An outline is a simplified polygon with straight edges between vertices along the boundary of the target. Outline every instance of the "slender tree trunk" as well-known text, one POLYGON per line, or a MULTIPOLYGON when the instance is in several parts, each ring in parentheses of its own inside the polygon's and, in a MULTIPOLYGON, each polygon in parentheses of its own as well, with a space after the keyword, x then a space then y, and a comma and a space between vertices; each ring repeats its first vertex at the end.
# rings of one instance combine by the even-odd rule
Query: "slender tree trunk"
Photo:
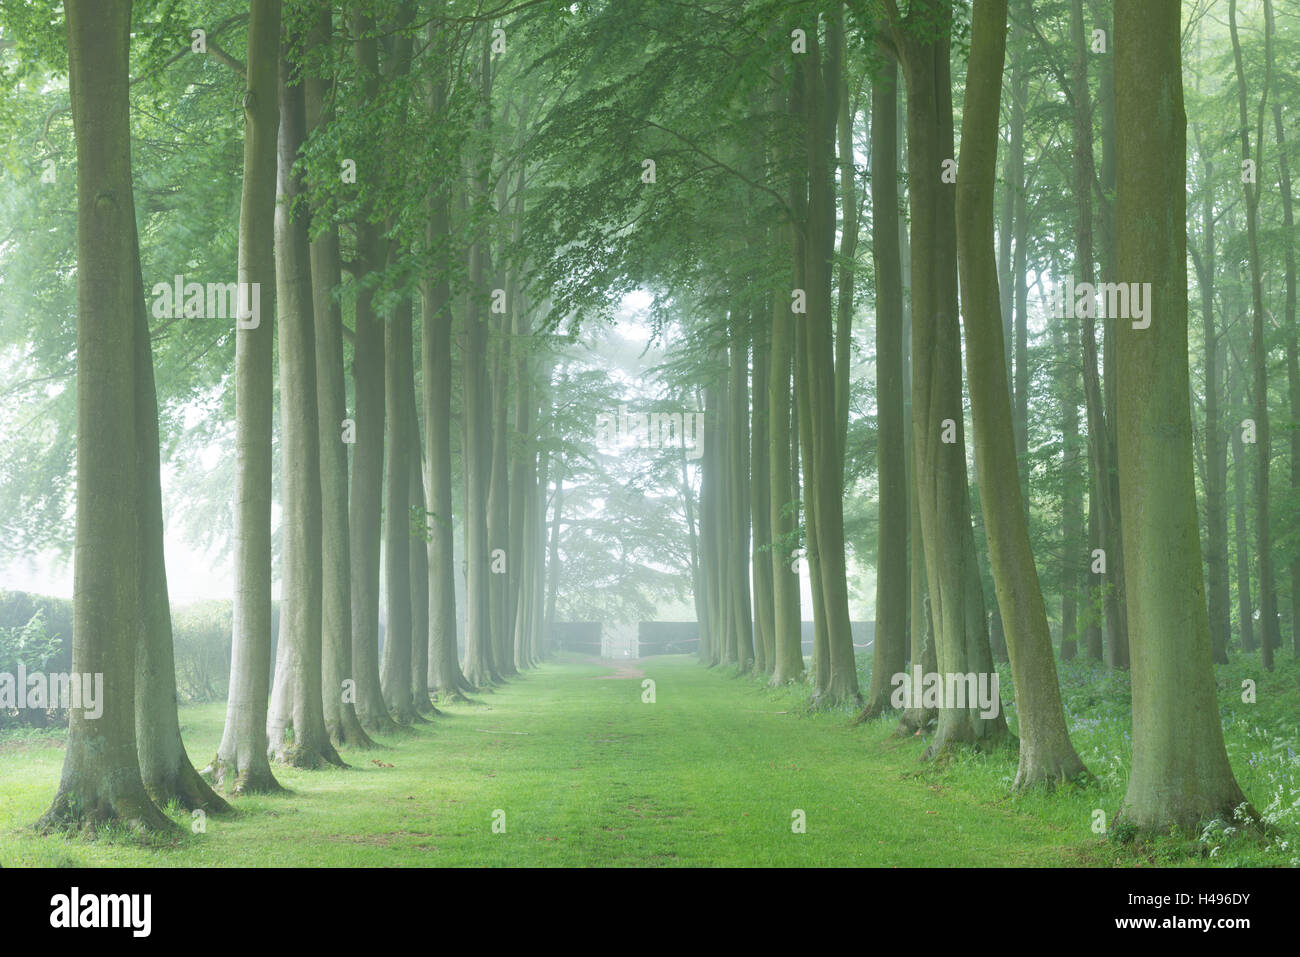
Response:
POLYGON ((1205 250, 1199 255, 1192 251, 1198 274, 1198 286, 1200 291, 1205 378, 1205 467, 1203 475, 1207 516, 1206 565, 1209 615, 1213 661, 1222 664, 1228 663, 1227 649, 1230 633, 1230 593, 1228 577, 1226 496, 1223 480, 1226 474, 1226 450, 1219 410, 1220 392, 1222 385, 1218 362, 1220 350, 1214 315, 1214 282, 1216 266, 1214 194, 1214 163, 1202 150, 1198 132, 1197 141, 1204 172, 1202 208, 1202 233, 1205 250))
POLYGON ((240 312, 253 312, 253 319, 239 321, 236 336, 236 572, 232 658, 226 723, 215 765, 215 779, 235 793, 273 791, 279 788, 270 769, 266 731, 272 620, 271 573, 272 431, 275 260, 273 246, 273 224, 276 201, 277 81, 281 21, 279 0, 253 0, 250 13, 245 108, 244 176, 239 230, 238 283, 250 292, 240 312), (244 310, 256 302, 257 310, 244 310))
MULTIPOLYGON (((792 312, 788 289, 774 290, 771 329, 770 373, 767 382, 770 494, 770 525, 774 546, 772 554, 773 588, 773 664, 771 684, 777 686, 801 679, 804 672, 801 635, 800 580, 795 567, 794 544, 798 523, 790 508, 796 496, 793 478, 794 460, 791 431, 793 390, 792 377, 796 317, 792 312)), ((774 81, 772 94, 773 114, 779 118, 785 108, 797 116, 801 110, 802 71, 796 70, 792 78, 794 91, 786 106, 781 82, 774 81)), ((792 155, 785 158, 792 198, 797 198, 801 172, 792 155)), ((795 235, 789 225, 784 225, 776 231, 776 239, 788 241, 790 249, 796 250, 795 235)), ((798 287, 802 280, 795 276, 792 288, 798 287)), ((801 258, 796 251, 796 269, 801 258)))
MULTIPOLYGON (((430 510, 428 560, 430 572, 429 601, 429 685, 441 701, 462 698, 461 689, 468 683, 461 671, 457 643, 451 438, 452 408, 452 312, 450 306, 451 235, 450 200, 452 177, 446 176, 433 184, 427 202, 426 244, 433 254, 433 263, 422 284, 422 360, 425 442, 429 456, 427 503, 430 510)), ((429 86, 428 113, 439 117, 446 110, 447 88, 446 65, 439 62, 429 86)), ((435 58, 445 56, 438 23, 429 23, 426 35, 435 58)))
MULTIPOLYGON (((1116 659, 1126 668, 1129 661, 1127 615, 1125 610, 1123 533, 1119 494, 1116 418, 1117 394, 1115 342, 1116 323, 1108 320, 1103 326, 1103 365, 1106 455, 1109 468, 1107 570, 1106 584, 1111 588, 1107 605, 1107 626, 1112 632, 1112 646, 1116 651, 1116 659)), ((1101 143, 1101 161, 1099 172, 1102 196, 1099 202, 1100 243, 1100 266, 1102 282, 1119 282, 1116 246, 1114 199, 1116 180, 1116 139, 1113 44, 1108 44, 1104 52, 1095 55, 1089 50, 1087 56, 1097 62, 1101 143)), ((1092 27, 1106 30, 1107 37, 1114 36, 1109 9, 1096 9, 1096 0, 1089 0, 1093 7, 1092 27)))
POLYGON ((140 772, 147 793, 161 809, 174 802, 188 810, 202 809, 209 813, 225 813, 232 809, 197 772, 189 759, 180 732, 172 625, 165 564, 164 531, 161 490, 158 411, 148 319, 142 279, 135 222, 131 219, 131 248, 135 250, 136 323, 135 328, 135 421, 140 563, 139 643, 136 654, 135 723, 140 772))
MULTIPOLYGON (((465 676, 479 688, 500 682, 495 662, 491 615, 491 567, 488 494, 491 483, 491 424, 488 369, 487 365, 489 320, 483 311, 489 295, 484 283, 489 271, 487 241, 480 228, 471 245, 469 258, 468 303, 464 334, 463 405, 465 443, 463 449, 466 498, 467 611, 465 676)), ((485 137, 490 124, 491 82, 490 38, 484 30, 479 62, 479 130, 485 137)), ((472 173, 476 212, 480 212, 487 206, 491 153, 485 149, 475 160, 472 173)))
MULTIPOLYGON (((771 341, 771 326, 761 321, 763 309, 753 319, 753 403, 751 439, 751 468, 749 477, 753 537, 752 556, 753 578, 755 674, 770 674, 774 671, 775 648, 773 633, 775 625, 774 610, 774 581, 772 539, 772 514, 769 423, 770 411, 768 407, 771 341)), ((772 311, 770 306, 765 311, 771 317, 772 311)))
MULTIPOLYGON (((1273 669, 1273 651, 1280 643, 1274 575, 1273 570, 1269 491, 1271 447, 1267 389, 1268 348, 1265 333, 1261 261, 1258 237, 1258 211, 1261 183, 1242 183, 1246 210, 1252 302, 1251 362, 1254 381, 1254 416, 1256 431, 1255 468, 1256 518, 1256 543, 1258 564, 1260 616, 1260 644, 1264 668, 1273 669)), ((1236 0, 1229 0, 1229 23, 1236 69, 1242 155, 1243 162, 1253 162, 1257 173, 1262 170, 1262 143, 1264 108, 1268 97, 1269 73, 1265 72, 1264 88, 1261 94, 1256 136, 1257 152, 1252 159, 1244 70, 1236 20, 1236 0)), ((1265 30, 1265 42, 1271 56, 1270 30, 1265 30)))
MULTIPOLYGON (((1063 450, 1062 463, 1066 488, 1062 504, 1062 546, 1060 574, 1062 621, 1062 658, 1074 658, 1079 633, 1078 618, 1078 602, 1081 570, 1087 567, 1079 558, 1080 544, 1084 542, 1084 527, 1081 472, 1078 431, 1078 398, 1075 360, 1074 321, 1066 318, 1059 324, 1051 324, 1054 338, 1059 328, 1064 338, 1064 350, 1058 353, 1058 387, 1063 408, 1062 423, 1063 450)), ((1085 652, 1094 660, 1101 660, 1101 648, 1084 642, 1085 652)))
POLYGON ((746 310, 733 310, 730 347, 729 426, 727 431, 728 483, 727 507, 730 513, 729 566, 736 662, 741 673, 753 670, 755 658, 749 559, 751 552, 749 486, 749 438, 751 432, 749 418, 749 355, 747 329, 750 319, 746 310))
MULTIPOLYGON (((378 629, 380 604, 379 575, 381 560, 386 376, 396 373, 385 368, 383 317, 376 313, 373 287, 365 283, 357 292, 353 362, 356 436, 350 503, 350 533, 352 590, 354 705, 363 728, 370 733, 392 733, 397 727, 385 705, 380 677, 378 629)), ((353 20, 354 54, 365 100, 372 102, 378 97, 378 54, 372 19, 359 14, 353 20)), ((356 221, 357 255, 363 275, 381 271, 387 254, 371 209, 366 203, 356 221)))
MULTIPOLYGON (((429 678, 429 653, 431 645, 430 616, 430 575, 427 538, 413 528, 410 539, 410 578, 412 613, 411 667, 410 675, 412 696, 417 714, 439 713, 431 702, 429 678)), ((428 511, 425 494, 425 476, 418 451, 421 444, 419 423, 415 408, 416 397, 412 394, 409 398, 413 404, 407 421, 411 424, 410 440, 417 453, 411 460, 410 496, 413 518, 418 516, 427 521, 428 511)), ((414 366, 414 353, 410 361, 414 366)))
POLYGON ((547 567, 547 585, 544 630, 548 643, 553 633, 561 568, 559 552, 563 509, 563 458, 559 457, 556 464, 556 489, 554 497, 553 514, 549 537, 547 567))
MULTIPOLYGON (((1234 425, 1230 430, 1233 467, 1234 511, 1234 521, 1236 544, 1236 571, 1238 602, 1238 614, 1243 652, 1253 652, 1257 646, 1254 634, 1250 563, 1250 531, 1247 516, 1247 482, 1248 466, 1240 427, 1234 425)), ((1243 406, 1249 403, 1249 389, 1243 380, 1242 387, 1243 406)))
MULTIPOLYGON (((920 499, 914 438, 915 424, 912 403, 913 386, 912 313, 910 296, 903 299, 903 375, 905 464, 908 507, 908 532, 909 552, 908 659, 911 666, 921 665, 923 674, 937 673, 937 656, 926 574, 926 563, 920 515, 920 499)), ((905 736, 931 727, 937 719, 937 712, 914 698, 904 709, 896 734, 905 736)), ((899 243, 904 289, 910 289, 911 259, 909 225, 900 214, 899 243)), ((896 166, 904 167, 906 137, 899 137, 899 150, 896 166)), ((900 108, 897 125, 904 126, 906 114, 900 110, 905 89, 898 86, 900 108)))
MULTIPOLYGON (((348 419, 341 308, 333 292, 341 283, 341 268, 337 225, 330 223, 310 245, 313 308, 315 317, 316 367, 321 466, 322 517, 322 692, 325 720, 333 745, 368 748, 374 745, 357 718, 353 695, 346 692, 353 675, 351 569, 348 499, 348 446, 344 441, 344 421, 348 419)), ((304 82, 308 130, 314 130, 333 121, 326 108, 331 96, 330 81, 313 76, 309 70, 304 82)), ((321 4, 309 43, 316 48, 329 44, 333 31, 329 8, 321 4)))
MULTIPOLYGON (((1090 540, 1086 554, 1090 572, 1087 579, 1100 592, 1106 626, 1105 660, 1110 668, 1127 667, 1127 651, 1121 624, 1122 612, 1118 604, 1111 559, 1118 553, 1113 518, 1117 510, 1111 499, 1110 429, 1097 365, 1095 299, 1081 299, 1083 373, 1090 465, 1090 540), (1105 571, 1091 573, 1093 549, 1102 549, 1105 571)), ((1087 68, 1089 49, 1083 19, 1083 0, 1072 0, 1070 22, 1073 52, 1072 93, 1074 108, 1074 187, 1077 215, 1076 271, 1081 282, 1093 285, 1094 266, 1092 193, 1095 176, 1093 153, 1092 115, 1087 68)), ((1090 610, 1088 628, 1089 656, 1101 637, 1100 625, 1090 610)))
MULTIPOLYGON (((835 354, 835 402, 837 447, 843 460, 847 441, 851 371, 853 314, 857 250, 859 242, 859 213, 853 131, 855 113, 848 86, 847 71, 841 67, 837 79, 837 127, 841 193, 841 230, 837 310, 834 344, 835 354)), ((836 61, 842 64, 844 53, 844 30, 842 13, 837 12, 830 20, 827 34, 837 50, 836 61)))
MULTIPOLYGON (((491 418, 490 463, 487 500, 490 565, 489 594, 493 658, 497 672, 503 677, 512 677, 518 674, 514 663, 513 622, 509 616, 510 575, 520 556, 511 551, 510 528, 515 518, 509 512, 509 497, 507 441, 509 394, 508 368, 510 364, 509 351, 510 311, 517 305, 508 300, 507 311, 494 318, 490 314, 489 325, 491 363, 489 401, 491 418)), ((498 273, 496 289, 505 289, 504 282, 498 273)))
POLYGON ((1027 323, 1028 301, 1028 285, 1027 281, 1029 220, 1024 157, 1026 113, 1029 90, 1029 72, 1018 68, 1012 73, 1011 145, 1011 178, 1008 185, 1014 192, 1014 217, 1013 228, 1014 244, 1012 284, 1015 298, 1013 319, 1015 343, 1014 382, 1014 419, 1017 442, 1017 457, 1020 462, 1026 461, 1028 442, 1028 397, 1030 381, 1027 323))
POLYGON ((1010 657, 1019 719, 1020 757, 1014 790, 1078 778, 1086 770, 1071 744, 1061 701, 1045 607, 1031 549, 1028 526, 1019 481, 1008 481, 1017 470, 998 294, 993 219, 999 101, 1005 46, 1007 0, 977 0, 974 9, 956 197, 956 218, 962 301, 976 458, 990 559, 1010 657))
MULTIPOLYGON (((936 175, 946 160, 955 160, 949 65, 950 5, 942 0, 927 0, 912 7, 906 19, 889 23, 893 44, 901 56, 907 85, 909 190, 911 203, 912 354, 914 358, 912 392, 915 473, 939 673, 965 675, 993 665, 985 627, 974 627, 983 610, 971 606, 980 595, 971 587, 974 551, 963 427, 960 336, 957 302, 954 190, 936 175)), ((1006 734, 1005 716, 984 717, 976 708, 941 707, 938 724, 926 757, 941 757, 953 744, 986 745, 1006 734)))
MULTIPOLYGON (((717 620, 717 665, 737 665, 739 649, 737 638, 736 603, 734 596, 735 580, 732 570, 735 559, 732 527, 735 513, 731 505, 731 408, 729 400, 729 377, 724 374, 711 394, 714 428, 710 446, 711 493, 709 514, 713 527, 714 563, 718 569, 714 579, 713 599, 717 620)), ((729 369, 725 348, 718 361, 720 369, 729 369)))
POLYGON ((1009 144, 1004 160, 1004 182, 1001 198, 1000 219, 998 233, 998 269, 1005 353, 1007 357, 1009 387, 1014 389, 1014 307, 1016 283, 1014 276, 1012 254, 1012 239, 1015 228, 1016 195, 1023 187, 1024 145, 1024 103, 1018 101, 1021 67, 1021 46, 1019 42, 1019 32, 1013 29, 1012 36, 1016 38, 1009 69, 1008 94, 1011 101, 1011 122, 1008 130, 1009 144))
POLYGON ((870 719, 891 709, 892 676, 905 671, 907 654, 908 568, 908 502, 905 448, 902 276, 898 239, 897 88, 898 69, 894 60, 885 55, 880 70, 872 76, 871 155, 872 244, 876 287, 876 385, 878 444, 877 457, 879 482, 877 555, 876 612, 872 677, 861 717, 870 719))
POLYGON ((402 297, 384 328, 386 441, 384 470, 386 495, 384 550, 386 623, 385 640, 381 655, 381 684, 384 703, 398 724, 407 725, 418 719, 412 694, 412 626, 410 501, 411 453, 409 438, 415 431, 415 424, 408 421, 407 380, 412 364, 412 304, 409 297, 402 297))
MULTIPOLYGON (((1282 207, 1285 256, 1285 312, 1284 323, 1290 419, 1290 483, 1293 497, 1300 496, 1300 349, 1297 332, 1297 277, 1294 204, 1280 99, 1275 98, 1272 106, 1278 151, 1278 176, 1282 207)), ((1300 658, 1300 552, 1293 550, 1289 567, 1291 619, 1293 654, 1300 658)), ((1271 0, 1265 0, 1264 6, 1268 32, 1273 34, 1273 12, 1271 0)), ((1273 71, 1271 55, 1266 69, 1273 71)))
POLYGON ((316 381, 316 353, 308 228, 305 209, 292 215, 293 205, 305 192, 305 183, 292 171, 306 137, 306 112, 303 85, 292 76, 294 66, 287 57, 293 38, 286 30, 279 63, 278 194, 274 223, 280 377, 283 537, 283 562, 279 646, 286 669, 276 673, 277 684, 284 681, 285 696, 273 695, 267 730, 269 750, 277 760, 296 767, 315 768, 326 762, 342 767, 343 763, 332 745, 325 721, 322 688, 323 533, 320 446, 316 381), (283 710, 274 708, 277 700, 289 706, 283 710))
POLYGON ((811 433, 803 440, 810 453, 805 462, 805 486, 808 491, 808 527, 814 530, 810 564, 823 611, 825 660, 815 662, 818 679, 814 691, 815 706, 845 703, 861 708, 849 616, 843 524, 843 456, 836 428, 834 382, 823 370, 833 367, 831 288, 831 261, 834 253, 835 203, 833 168, 837 94, 842 63, 842 13, 837 7, 828 30, 828 50, 823 64, 815 29, 810 35, 805 63, 807 104, 808 202, 805 254, 805 284, 808 312, 801 325, 805 350, 801 369, 806 381, 804 419, 811 433))

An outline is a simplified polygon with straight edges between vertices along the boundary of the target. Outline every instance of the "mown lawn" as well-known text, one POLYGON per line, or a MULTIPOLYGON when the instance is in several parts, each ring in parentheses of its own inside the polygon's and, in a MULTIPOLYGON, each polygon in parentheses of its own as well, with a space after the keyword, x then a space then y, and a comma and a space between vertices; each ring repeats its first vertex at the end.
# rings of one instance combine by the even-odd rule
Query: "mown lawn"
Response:
MULTIPOLYGON (((727 865, 986 866, 1288 863, 1277 847, 1231 842, 1213 857, 1185 840, 1137 849, 1116 844, 1092 831, 1094 808, 1114 814, 1124 784, 1076 732, 1080 752, 1102 778, 1088 787, 1011 798, 1006 792, 1016 765, 1014 750, 962 758, 941 769, 918 764, 924 738, 896 739, 890 719, 852 728, 847 712, 806 714, 803 689, 768 690, 753 680, 704 669, 693 658, 673 657, 618 664, 571 658, 551 663, 467 705, 453 706, 433 724, 385 741, 383 750, 346 753, 352 769, 309 772, 276 769, 289 794, 238 799, 235 818, 208 818, 206 832, 161 846, 146 846, 123 835, 95 841, 36 835, 29 827, 50 804, 63 757, 58 734, 0 738, 0 865, 11 866, 396 866, 727 865), (643 677, 655 680, 655 702, 643 703, 643 677), (504 812, 504 833, 493 833, 494 812, 504 812), (803 812, 807 831, 794 833, 796 811, 803 812)), ((216 751, 224 714, 223 703, 182 709, 181 720, 191 755, 201 767, 216 751)), ((173 816, 191 830, 190 816, 174 809, 173 816)))

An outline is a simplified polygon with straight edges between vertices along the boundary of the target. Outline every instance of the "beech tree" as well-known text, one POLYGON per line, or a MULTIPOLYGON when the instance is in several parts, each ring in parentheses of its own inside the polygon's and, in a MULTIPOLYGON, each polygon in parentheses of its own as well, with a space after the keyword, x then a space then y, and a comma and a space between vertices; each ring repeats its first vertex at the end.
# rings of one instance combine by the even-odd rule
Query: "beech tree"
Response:
POLYGON ((1229 820, 1246 801, 1228 763, 1216 700, 1194 493, 1188 380, 1185 149, 1180 14, 1179 0, 1115 0, 1116 107, 1118 138, 1116 208, 1119 264, 1123 274, 1151 284, 1149 328, 1121 321, 1118 331, 1118 415, 1120 498, 1124 524, 1125 572, 1132 659, 1133 743, 1132 771, 1120 815, 1143 832, 1158 833, 1172 825, 1187 830, 1216 815, 1229 820))
POLYGON ((278 658, 267 729, 270 752, 279 760, 295 766, 313 768, 323 763, 344 764, 333 747, 325 721, 322 680, 323 529, 322 482, 316 372, 315 315, 304 182, 294 168, 306 137, 306 104, 302 80, 288 50, 297 40, 291 27, 285 33, 279 63, 278 195, 274 216, 280 375, 283 527, 283 571, 278 658))
POLYGON ((1017 470, 998 295, 993 227, 998 107, 1004 58, 1007 15, 1006 0, 975 0, 956 196, 957 240, 977 464, 989 549, 1015 685, 1019 718, 1020 762, 1014 785, 1018 789, 1077 778, 1086 771, 1070 741, 1061 700, 1043 599, 1032 555, 1020 482, 1008 480, 1017 470))
POLYGON ((243 298, 240 311, 252 317, 237 319, 236 386, 236 583, 231 671, 226 723, 214 766, 215 779, 235 793, 279 790, 268 761, 267 720, 272 627, 271 562, 273 339, 275 332, 275 266, 273 242, 277 171, 276 148, 279 119, 277 96, 281 15, 280 0, 252 0, 249 23, 246 90, 243 104, 245 116, 244 177, 240 211, 238 280, 243 298))
POLYGON ((91 719, 83 708, 70 711, 66 753, 58 791, 39 825, 44 828, 94 828, 118 822, 139 830, 172 831, 176 827, 153 803, 142 779, 136 739, 136 668, 143 609, 150 609, 150 595, 141 589, 142 572, 156 574, 157 566, 141 566, 148 544, 142 540, 138 511, 142 481, 138 457, 121 451, 138 449, 137 430, 148 426, 137 418, 141 358, 148 345, 140 341, 143 295, 136 238, 131 163, 128 87, 131 0, 116 0, 106 5, 70 0, 65 4, 71 101, 77 150, 78 402, 78 485, 76 531, 73 672, 103 676, 101 716, 91 719))
MULTIPOLYGON (((883 35, 902 67, 907 86, 909 195, 911 210, 912 353, 913 357, 912 414, 915 479, 939 673, 947 674, 991 673, 993 664, 978 577, 973 577, 974 545, 963 433, 956 266, 954 192, 943 172, 955 162, 949 67, 951 5, 943 0, 924 0, 901 15, 895 4, 887 3, 888 31, 883 35)), ((973 708, 942 708, 929 753, 936 756, 955 744, 987 744, 1003 736, 1007 728, 1001 710, 987 718, 973 708)))

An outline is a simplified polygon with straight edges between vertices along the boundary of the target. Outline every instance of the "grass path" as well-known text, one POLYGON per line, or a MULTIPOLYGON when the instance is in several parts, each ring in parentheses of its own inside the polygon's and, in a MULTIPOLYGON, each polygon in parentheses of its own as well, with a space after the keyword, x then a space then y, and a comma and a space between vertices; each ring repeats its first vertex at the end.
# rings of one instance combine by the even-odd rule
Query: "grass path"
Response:
MULTIPOLYGON (((885 722, 851 729, 844 714, 804 716, 795 692, 773 691, 705 670, 688 657, 611 664, 583 658, 552 662, 417 731, 387 740, 382 751, 346 753, 352 769, 305 772, 276 768, 291 794, 240 799, 235 819, 208 819, 206 833, 166 847, 143 847, 128 840, 90 842, 37 836, 25 828, 50 804, 63 756, 57 740, 0 744, 0 865, 76 866, 745 865, 1035 865, 1103 863, 1107 855, 1095 835, 1011 802, 945 783, 942 773, 916 773, 922 742, 893 739, 885 722), (655 703, 643 703, 643 679, 655 681, 655 703), (791 832, 796 809, 806 816, 806 833, 791 832), (504 833, 492 832, 496 811, 504 812, 504 833)), ((185 739, 197 764, 213 754, 221 734, 223 704, 182 709, 185 739)))

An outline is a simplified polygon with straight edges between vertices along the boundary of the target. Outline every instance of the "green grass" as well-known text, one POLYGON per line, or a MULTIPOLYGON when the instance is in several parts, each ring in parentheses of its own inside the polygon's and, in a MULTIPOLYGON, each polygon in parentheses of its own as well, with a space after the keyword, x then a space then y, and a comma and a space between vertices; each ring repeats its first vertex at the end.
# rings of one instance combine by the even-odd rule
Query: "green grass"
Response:
MULTIPOLYGON (((94 841, 36 834, 29 829, 54 796, 62 760, 61 735, 48 733, 0 737, 0 864, 7 866, 161 866, 754 865, 987 866, 1287 863, 1287 851, 1231 840, 1212 859, 1184 840, 1132 848, 1092 833, 1092 810, 1117 810, 1127 770, 1108 757, 1122 743, 1120 685, 1090 685, 1097 677, 1078 665, 1062 672, 1068 711, 1091 694, 1090 717, 1074 719, 1076 745, 1100 780, 1089 787, 1013 797, 1007 793, 1015 768, 1014 750, 961 757, 940 769, 919 763, 925 738, 896 739, 889 719, 854 728, 845 712, 806 714, 804 688, 769 689, 678 656, 633 662, 616 678, 614 667, 587 658, 555 661, 468 704, 450 707, 432 726, 386 740, 384 750, 346 753, 352 769, 308 772, 276 768, 290 794, 239 799, 237 817, 208 819, 206 832, 163 846, 145 846, 125 836, 94 841), (656 703, 642 703, 642 673, 656 682, 656 703), (792 813, 806 814, 806 833, 792 833, 792 813), (505 811, 505 833, 492 833, 495 810, 505 811)), ((200 765, 216 752, 225 705, 184 707, 180 715, 189 752, 200 765)), ((1261 806, 1270 798, 1240 761, 1251 725, 1229 720, 1230 751, 1248 794, 1261 806)), ((1276 775, 1281 752, 1269 741, 1269 775, 1276 775)), ((1290 675, 1291 719, 1294 728, 1296 681, 1290 675)), ((188 814, 174 810, 172 816, 190 830, 188 814)))

